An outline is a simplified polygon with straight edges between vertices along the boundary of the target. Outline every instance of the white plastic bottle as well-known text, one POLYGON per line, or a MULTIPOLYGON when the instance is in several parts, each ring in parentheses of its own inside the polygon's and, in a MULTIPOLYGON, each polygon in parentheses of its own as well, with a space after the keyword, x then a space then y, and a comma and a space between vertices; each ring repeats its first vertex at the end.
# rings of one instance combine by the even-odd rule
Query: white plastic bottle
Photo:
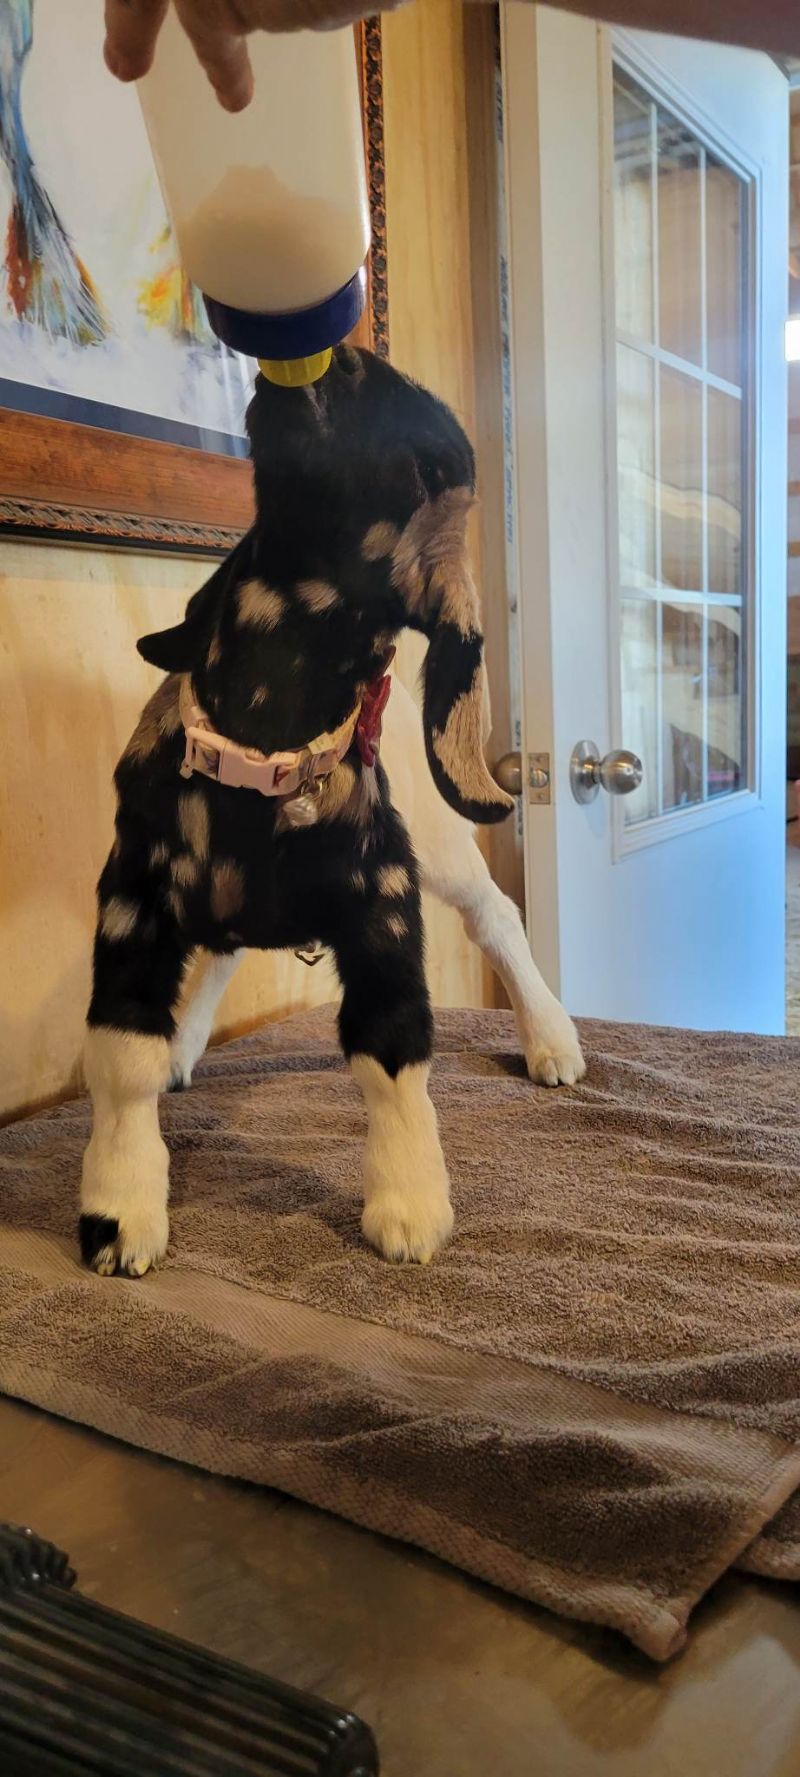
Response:
POLYGON ((212 328, 232 348, 258 358, 274 380, 292 384, 314 380, 328 365, 331 347, 352 330, 364 306, 366 282, 363 266, 371 237, 355 44, 352 29, 282 35, 254 33, 247 39, 255 80, 255 96, 246 111, 232 115, 221 107, 171 5, 160 34, 153 67, 140 84, 140 97, 162 188, 187 273, 203 292, 212 328))

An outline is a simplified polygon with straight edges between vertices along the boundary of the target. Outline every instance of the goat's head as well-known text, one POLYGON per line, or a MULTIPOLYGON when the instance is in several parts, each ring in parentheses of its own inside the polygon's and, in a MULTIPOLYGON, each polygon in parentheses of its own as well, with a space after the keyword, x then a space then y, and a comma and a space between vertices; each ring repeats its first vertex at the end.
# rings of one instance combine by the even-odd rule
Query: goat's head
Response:
MULTIPOLYGON (((467 517, 474 498, 474 457, 467 438, 449 408, 371 353, 340 346, 324 379, 306 389, 283 389, 259 377, 247 420, 254 467, 258 514, 254 531, 190 605, 185 624, 140 644, 145 657, 164 667, 194 672, 199 692, 223 726, 232 716, 224 685, 237 649, 241 682, 249 619, 249 661, 261 650, 257 673, 265 676, 264 650, 272 650, 274 693, 259 713, 258 741, 268 721, 271 745, 294 744, 285 721, 303 730, 311 718, 307 703, 324 712, 323 727, 343 718, 357 685, 369 676, 392 634, 406 625, 422 631, 430 642, 424 670, 424 721, 429 764, 440 792, 459 812, 478 822, 501 820, 513 804, 490 778, 482 753, 488 705, 478 602, 470 570, 466 538, 467 517), (228 592, 237 606, 229 620, 217 607, 228 592), (306 662, 306 670, 292 682, 289 660, 306 662)), ((253 724, 243 738, 257 742, 253 724)))

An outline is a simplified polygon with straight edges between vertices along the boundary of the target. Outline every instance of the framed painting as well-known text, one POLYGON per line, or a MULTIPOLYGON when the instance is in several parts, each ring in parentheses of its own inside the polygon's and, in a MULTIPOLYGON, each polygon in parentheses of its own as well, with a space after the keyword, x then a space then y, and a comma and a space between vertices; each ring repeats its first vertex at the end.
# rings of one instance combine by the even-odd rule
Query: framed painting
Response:
MULTIPOLYGON (((0 0, 0 535, 195 553, 224 553, 250 522, 253 501, 244 422, 254 366, 221 345, 209 330, 201 297, 183 272, 163 204, 135 91, 113 82, 102 63, 102 32, 96 0, 0 0)), ((373 227, 367 309, 353 339, 381 353, 388 352, 388 323, 380 24, 377 20, 356 28, 373 227)))

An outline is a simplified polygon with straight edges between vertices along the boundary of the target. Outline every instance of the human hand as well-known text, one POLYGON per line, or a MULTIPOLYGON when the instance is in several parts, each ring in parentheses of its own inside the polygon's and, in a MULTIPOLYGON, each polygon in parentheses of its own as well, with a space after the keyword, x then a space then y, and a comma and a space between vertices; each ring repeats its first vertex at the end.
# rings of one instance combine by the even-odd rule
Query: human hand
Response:
MULTIPOLYGON (((344 26, 377 11, 390 9, 401 1, 395 0, 335 0, 174 0, 178 15, 223 107, 234 112, 244 109, 253 97, 253 78, 246 38, 253 31, 283 32, 344 26)), ((105 0, 106 43, 105 58, 110 71, 123 81, 134 81, 148 72, 169 0, 105 0)))
MULTIPOLYGON (((224 108, 234 112, 244 109, 253 97, 253 78, 246 39, 252 31, 284 32, 345 26, 373 13, 392 10, 404 0, 174 0, 177 13, 224 108)), ((566 9, 627 26, 730 42, 777 52, 800 52, 800 7, 797 0, 553 0, 566 9)), ((148 71, 169 0, 105 0, 107 66, 122 80, 133 81, 148 71)))

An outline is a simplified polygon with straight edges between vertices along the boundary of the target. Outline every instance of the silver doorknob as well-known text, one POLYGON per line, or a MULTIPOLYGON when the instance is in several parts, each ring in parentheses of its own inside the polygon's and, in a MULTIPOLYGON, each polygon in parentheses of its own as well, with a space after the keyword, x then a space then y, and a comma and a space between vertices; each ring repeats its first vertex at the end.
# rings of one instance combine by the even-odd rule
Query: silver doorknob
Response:
POLYGON ((625 795, 637 790, 643 781, 643 768, 641 760, 632 752, 625 750, 614 750, 601 758, 597 745, 590 741, 581 741, 574 749, 570 763, 570 781, 573 795, 578 803, 585 804, 594 800, 601 786, 610 794, 625 795))
POLYGON ((502 756, 497 762, 493 769, 493 777, 500 787, 508 794, 515 796, 521 795, 522 789, 522 771, 521 752, 513 751, 502 756))

